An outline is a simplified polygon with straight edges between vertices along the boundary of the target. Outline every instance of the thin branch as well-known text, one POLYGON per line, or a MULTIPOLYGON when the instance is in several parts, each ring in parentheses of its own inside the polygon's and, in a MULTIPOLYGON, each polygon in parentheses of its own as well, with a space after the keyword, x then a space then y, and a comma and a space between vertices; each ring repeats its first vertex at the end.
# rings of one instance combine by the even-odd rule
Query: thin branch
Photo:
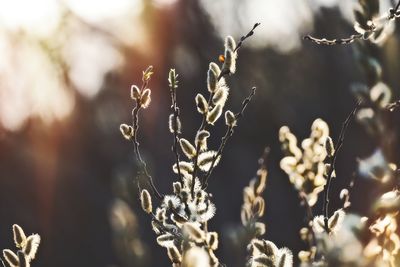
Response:
POLYGON ((330 159, 330 168, 327 177, 327 181, 324 188, 324 203, 323 208, 324 220, 324 224, 325 230, 328 234, 330 232, 328 224, 329 216, 329 194, 332 178, 333 173, 335 169, 336 160, 339 152, 344 142, 344 139, 346 131, 351 121, 351 120, 355 115, 361 104, 360 100, 356 105, 355 107, 345 120, 342 126, 340 134, 337 142, 335 146, 335 150, 334 153, 330 159))
MULTIPOLYGON (((192 175, 191 194, 193 198, 194 196, 194 191, 195 179, 197 175, 197 173, 199 169, 198 162, 198 158, 200 151, 200 144, 196 144, 196 154, 194 158, 194 166, 192 175)), ((261 24, 259 23, 255 23, 252 29, 244 36, 242 36, 239 42, 236 46, 233 52, 237 52, 242 45, 245 40, 250 37, 254 34, 254 30, 261 24)), ((202 121, 197 133, 201 131, 206 129, 207 125, 206 120, 207 114, 206 111, 203 115, 202 121)), ((229 74, 229 71, 225 70, 227 71, 221 71, 220 75, 219 75, 217 80, 220 81, 224 76, 229 74)), ((210 93, 210 95, 208 101, 208 107, 211 104, 214 93, 210 93)))
POLYGON ((394 102, 387 105, 386 108, 388 110, 391 112, 392 112, 397 109, 400 108, 400 100, 398 100, 394 102))
POLYGON ((400 0, 399 0, 397 4, 394 9, 389 9, 389 14, 388 19, 392 19, 395 18, 395 17, 400 15, 399 12, 400 4, 400 0))
POLYGON ((178 151, 178 147, 180 130, 177 126, 178 125, 179 117, 180 112, 178 106, 177 106, 176 89, 173 84, 170 84, 171 104, 171 109, 173 113, 173 122, 174 126, 173 130, 173 134, 174 142, 173 140, 172 150, 175 155, 175 158, 177 166, 178 175, 181 185, 183 185, 183 180, 181 172, 179 163, 180 161, 180 155, 178 151))
MULTIPOLYGON (((142 169, 142 174, 146 175, 147 181, 153 192, 156 197, 161 200, 163 197, 159 192, 156 187, 152 178, 147 169, 147 166, 141 155, 139 147, 139 143, 137 138, 139 126, 139 119, 138 117, 140 109, 142 108, 140 102, 136 100, 136 105, 132 111, 133 127, 133 136, 132 141, 134 148, 134 150, 138 164, 140 165, 142 169)), ((142 88, 142 90, 146 88, 148 83, 148 80, 143 79, 142 88)), ((140 189, 139 179, 137 177, 138 188, 140 189)))
POLYGON ((250 32, 249 32, 244 36, 241 37, 239 42, 235 48, 233 52, 236 52, 242 45, 245 40, 250 37, 254 34, 254 30, 262 23, 255 23, 253 27, 250 32))
POLYGON ((313 228, 311 223, 314 217, 312 209, 313 208, 309 205, 306 194, 302 191, 300 191, 299 190, 298 195, 301 200, 301 205, 305 207, 306 213, 307 227, 312 237, 312 242, 313 243, 309 244, 310 248, 316 245, 316 236, 313 228))
MULTIPOLYGON (((360 33, 354 34, 347 38, 339 39, 331 39, 331 40, 324 38, 319 39, 309 35, 304 36, 303 39, 306 40, 310 41, 319 45, 345 45, 350 44, 357 40, 361 39, 366 40, 371 36, 371 34, 377 31, 383 27, 384 26, 381 26, 377 28, 373 20, 372 22, 368 29, 365 29, 365 33, 360 33)), ((385 17, 381 17, 374 21, 381 20, 385 20, 389 21, 396 18, 400 17, 400 10, 399 12, 400 4, 400 0, 399 1, 393 10, 393 8, 389 8, 389 15, 385 17)))
POLYGON ((304 40, 308 40, 319 45, 346 45, 352 43, 356 40, 359 39, 363 39, 363 34, 354 34, 350 36, 351 37, 340 39, 333 39, 329 40, 325 38, 319 39, 320 38, 316 38, 310 35, 307 35, 303 37, 304 40))
MULTIPOLYGON (((225 134, 222 138, 221 143, 218 150, 216 154, 213 158, 210 168, 207 173, 203 180, 203 188, 207 188, 209 179, 213 170, 214 170, 215 166, 214 166, 217 159, 222 155, 223 151, 224 148, 229 139, 233 134, 233 132, 234 126, 228 126, 225 134)), ((256 87, 252 87, 250 95, 243 100, 241 109, 237 114, 236 112, 235 117, 237 121, 242 117, 247 106, 255 94, 256 90, 256 87)))

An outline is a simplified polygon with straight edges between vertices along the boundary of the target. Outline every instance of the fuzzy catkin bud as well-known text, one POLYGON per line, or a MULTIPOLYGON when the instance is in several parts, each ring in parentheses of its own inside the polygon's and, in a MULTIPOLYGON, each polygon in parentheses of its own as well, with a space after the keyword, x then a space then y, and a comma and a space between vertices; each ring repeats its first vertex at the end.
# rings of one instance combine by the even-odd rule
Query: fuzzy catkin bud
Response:
POLYGON ((170 88, 175 89, 178 87, 178 81, 177 79, 178 75, 176 73, 175 69, 170 69, 169 74, 169 75, 168 79, 170 88))
POLYGON ((332 137, 327 136, 325 140, 325 149, 327 153, 328 157, 332 157, 334 155, 335 151, 333 142, 331 138, 332 137))
POLYGON ((255 257, 253 257, 252 261, 258 264, 254 265, 255 266, 266 267, 270 267, 275 266, 273 259, 273 258, 268 257, 264 255, 259 255, 255 257))
POLYGON ((227 36, 225 39, 225 43, 224 45, 226 50, 228 50, 228 49, 232 51, 236 48, 236 43, 232 36, 227 36))
POLYGON ((159 245, 163 247, 168 247, 173 246, 174 236, 168 233, 164 234, 163 234, 159 236, 158 236, 156 240, 159 245))
POLYGON ((143 76, 142 78, 143 82, 148 82, 150 80, 151 76, 154 72, 153 71, 153 66, 150 65, 144 72, 143 70, 143 76))
POLYGON ((193 158, 196 154, 196 148, 187 140, 183 138, 181 138, 180 141, 180 145, 183 152, 189 159, 193 158))
POLYGON ((221 72, 221 71, 219 67, 216 63, 212 62, 209 64, 209 69, 213 70, 217 76, 218 78, 219 76, 221 72))
POLYGON ((204 241, 205 237, 205 234, 203 230, 198 226, 192 223, 185 223, 183 226, 183 231, 186 236, 190 239, 196 242, 200 242, 204 241))
POLYGON ((217 89, 218 80, 218 76, 216 72, 212 69, 210 68, 207 73, 207 87, 209 92, 212 93, 217 89))
POLYGON ((201 170, 205 172, 209 171, 209 170, 211 167, 213 160, 214 162, 214 167, 219 163, 220 157, 219 155, 217 158, 217 152, 215 151, 208 151, 200 154, 198 158, 198 165, 201 170), (214 160, 215 157, 215 162, 214 160))
POLYGON ((29 260, 34 259, 40 243, 41 238, 40 237, 38 234, 31 234, 27 239, 26 244, 23 249, 23 251, 29 260))
POLYGON ((141 192, 140 200, 141 202, 142 209, 147 213, 151 213, 152 211, 152 200, 149 192, 145 189, 144 188, 141 192))
POLYGON ((137 87, 139 86, 133 85, 131 87, 130 95, 133 100, 138 100, 140 98, 141 94, 141 92, 139 88, 137 87))
POLYGON ((170 246, 172 247, 168 247, 168 255, 170 259, 173 263, 180 263, 182 259, 181 255, 179 251, 175 246, 170 246))
POLYGON ((19 266, 19 262, 18 257, 14 252, 8 249, 4 249, 3 252, 3 256, 7 263, 12 267, 17 267, 19 266))
POLYGON ((169 129, 171 133, 181 133, 181 122, 179 118, 180 117, 176 117, 176 119, 174 114, 170 114, 169 119, 169 129))
MULTIPOLYGON (((179 167, 181 172, 184 171, 189 173, 193 172, 193 164, 188 162, 182 161, 179 162, 179 167)), ((173 166, 173 170, 176 174, 178 171, 177 164, 175 163, 173 166)))
POLYGON ((208 131, 204 130, 197 132, 195 142, 196 146, 199 146, 201 152, 207 150, 207 140, 210 135, 210 133, 208 131))
POLYGON ((278 264, 275 266, 282 267, 286 267, 293 266, 293 257, 292 253, 289 249, 285 248, 283 248, 279 250, 279 255, 278 264))
POLYGON ((146 108, 148 107, 151 101, 151 90, 147 88, 147 89, 144 90, 142 94, 140 99, 140 103, 141 107, 146 108))
POLYGON ((210 248, 210 249, 215 250, 218 248, 218 233, 216 232, 210 232, 208 233, 207 234, 207 243, 210 248))
POLYGON ((236 69, 236 57, 233 51, 231 50, 225 50, 225 60, 223 66, 223 70, 226 71, 231 74, 235 73, 236 69))
POLYGON ((133 128, 130 126, 126 124, 121 124, 120 127, 120 131, 125 139, 130 140, 131 140, 134 134, 133 128))
POLYGON ((195 98, 197 109, 199 113, 203 114, 207 113, 208 109, 208 104, 206 100, 203 95, 199 94, 197 94, 195 98))
POLYGON ((180 182, 174 182, 173 185, 173 190, 174 194, 178 195, 178 193, 179 195, 182 189, 182 186, 180 182))
POLYGON ((209 124, 214 125, 214 124, 218 119, 221 116, 222 112, 222 105, 217 105, 207 114, 207 118, 206 119, 209 124))
POLYGON ((228 97, 229 93, 229 89, 225 84, 221 86, 215 91, 214 97, 213 95, 212 101, 214 105, 219 105, 224 106, 228 97))
POLYGON ((14 241, 16 245, 16 247, 21 248, 25 245, 26 240, 26 236, 23 230, 19 225, 15 224, 13 226, 13 231, 14 241))
POLYGON ((236 122, 237 122, 236 118, 232 111, 229 111, 229 110, 225 112, 225 121, 227 126, 232 127, 236 126, 236 122))

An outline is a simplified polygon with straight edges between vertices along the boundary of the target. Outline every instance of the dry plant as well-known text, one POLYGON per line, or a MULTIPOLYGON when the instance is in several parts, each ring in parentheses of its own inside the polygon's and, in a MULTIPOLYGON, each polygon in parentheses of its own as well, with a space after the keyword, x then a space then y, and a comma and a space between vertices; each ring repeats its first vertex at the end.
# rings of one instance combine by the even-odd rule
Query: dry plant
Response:
POLYGON ((40 242, 40 236, 37 234, 32 234, 27 237, 24 232, 22 228, 18 225, 14 223, 13 228, 14 243, 17 249, 18 249, 16 253, 9 249, 3 249, 3 256, 4 260, 1 260, 3 267, 29 267, 31 262, 35 258, 40 242))

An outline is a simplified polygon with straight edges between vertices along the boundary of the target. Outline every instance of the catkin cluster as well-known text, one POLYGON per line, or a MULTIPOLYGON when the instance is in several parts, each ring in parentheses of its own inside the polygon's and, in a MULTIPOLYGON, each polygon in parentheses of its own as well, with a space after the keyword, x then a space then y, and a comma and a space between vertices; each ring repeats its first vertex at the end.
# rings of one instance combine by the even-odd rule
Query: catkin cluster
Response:
POLYGON ((262 195, 265 189, 267 180, 267 169, 262 165, 257 172, 257 176, 251 180, 249 186, 245 187, 243 191, 243 203, 241 211, 241 220, 243 225, 252 233, 254 237, 258 237, 264 235, 266 231, 266 226, 264 223, 257 221, 264 215, 265 209, 265 201, 262 195))
POLYGON ((372 43, 377 43, 379 44, 385 41, 388 35, 392 32, 394 27, 393 22, 396 19, 400 17, 399 4, 394 8, 390 8, 386 14, 380 15, 380 0, 358 0, 358 4, 355 9, 354 12, 355 21, 353 25, 354 32, 350 37, 341 39, 335 39, 329 40, 325 38, 319 39, 308 35, 303 38, 320 45, 344 45, 352 43, 358 40, 363 40, 372 43))
POLYGON ((325 175, 326 175, 327 167, 324 162, 328 154, 326 148, 326 144, 328 141, 328 152, 333 154, 333 146, 329 137, 329 126, 321 119, 316 119, 311 126, 311 133, 309 138, 303 140, 301 144, 301 148, 298 146, 296 137, 287 126, 281 127, 279 131, 279 137, 285 157, 280 162, 281 169, 285 171, 289 177, 290 181, 299 192, 304 194, 309 206, 314 206, 318 198, 318 194, 322 191, 326 182, 325 175))
POLYGON ((214 252, 218 247, 218 233, 208 231, 208 221, 214 216, 216 208, 212 201, 211 195, 206 190, 208 180, 213 170, 219 162, 224 148, 229 138, 233 133, 233 128, 237 126, 238 117, 243 115, 244 110, 254 94, 255 88, 249 97, 243 101, 241 110, 236 114, 225 108, 229 94, 229 89, 225 78, 236 71, 237 50, 245 39, 253 34, 256 24, 250 33, 242 38, 238 46, 232 37, 228 36, 225 40, 224 55, 220 55, 221 68, 217 63, 211 62, 207 73, 207 99, 202 93, 198 93, 195 98, 196 109, 202 117, 202 121, 193 141, 182 137, 183 132, 177 98, 178 84, 178 75, 174 69, 169 70, 168 80, 171 97, 171 112, 168 125, 174 141, 172 150, 175 155, 175 162, 172 166, 172 170, 175 174, 176 180, 172 185, 172 193, 164 195, 159 193, 152 179, 140 154, 138 138, 138 111, 149 106, 151 91, 147 87, 153 68, 148 68, 143 74, 143 83, 140 89, 134 84, 131 88, 131 98, 137 103, 133 111, 133 124, 121 124, 120 130, 124 138, 133 142, 137 161, 142 169, 139 173, 147 177, 147 183, 152 190, 144 189, 137 178, 142 209, 152 217, 152 227, 157 236, 157 243, 162 247, 166 248, 168 256, 174 266, 216 266, 220 265, 219 261, 214 252), (217 123, 223 113, 227 130, 218 149, 210 149, 208 145, 212 127, 217 123))
POLYGON ((270 151, 267 149, 263 158, 259 160, 260 165, 256 177, 251 180, 249 186, 245 187, 243 191, 243 203, 241 213, 241 219, 243 224, 250 234, 251 238, 250 242, 247 247, 248 255, 248 259, 247 266, 252 267, 293 267, 293 257, 292 253, 289 249, 285 248, 278 249, 276 245, 272 242, 267 240, 261 239, 261 236, 265 234, 266 230, 266 225, 258 220, 264 215, 265 209, 265 201, 262 195, 266 187, 267 177, 267 171, 265 163, 265 158, 270 151))
POLYGON ((18 250, 16 254, 11 249, 3 249, 3 256, 4 260, 2 260, 3 266, 10 267, 29 267, 31 262, 35 257, 36 253, 40 243, 40 236, 37 234, 32 234, 27 237, 24 232, 22 228, 18 225, 14 223, 13 230, 14 242, 18 250))

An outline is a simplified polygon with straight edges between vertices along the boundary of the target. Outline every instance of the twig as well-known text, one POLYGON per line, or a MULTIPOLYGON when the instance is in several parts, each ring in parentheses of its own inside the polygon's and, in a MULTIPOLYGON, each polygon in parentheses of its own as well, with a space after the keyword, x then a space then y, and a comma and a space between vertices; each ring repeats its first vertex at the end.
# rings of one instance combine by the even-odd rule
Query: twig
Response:
MULTIPOLYGON (((148 183, 156 197, 161 200, 163 197, 159 192, 154 184, 152 177, 149 173, 147 169, 147 166, 145 162, 142 158, 139 147, 139 143, 137 139, 137 135, 139 127, 139 122, 138 124, 139 119, 138 116, 139 112, 142 107, 139 101, 136 101, 136 105, 132 111, 133 127, 133 136, 132 140, 137 161, 142 168, 142 172, 146 177, 148 181, 148 183)), ((145 89, 148 83, 148 80, 143 80, 142 86, 142 90, 145 89)), ((140 189, 139 179, 137 179, 138 187, 140 189)))
POLYGON ((352 43, 356 40, 358 39, 362 39, 363 38, 363 34, 354 34, 350 36, 351 37, 340 39, 335 39, 329 40, 325 38, 320 39, 310 36, 312 35, 307 35, 303 37, 304 40, 308 40, 319 45, 344 45, 352 43))
POLYGON ((177 127, 179 119, 179 114, 180 112, 178 106, 177 107, 176 89, 173 84, 170 84, 171 104, 171 109, 173 113, 173 121, 174 125, 173 134, 174 140, 172 148, 172 150, 175 155, 176 162, 177 166, 178 175, 181 185, 183 185, 183 180, 181 172, 179 163, 180 161, 180 156, 178 151, 179 135, 179 130, 177 127))
POLYGON ((250 32, 249 32, 244 36, 241 37, 239 42, 235 48, 233 52, 236 52, 242 45, 245 40, 250 37, 254 34, 254 30, 262 23, 255 23, 253 27, 250 32))
MULTIPOLYGON (((192 175, 191 194, 193 198, 194 196, 194 188, 196 176, 199 168, 198 163, 198 158, 200 151, 200 144, 196 144, 196 154, 194 158, 194 166, 192 175)), ((236 46, 233 52, 237 52, 242 45, 245 40, 254 34, 254 30, 261 24, 259 23, 255 23, 252 29, 244 36, 242 36, 239 42, 236 46)), ((203 115, 202 121, 197 133, 203 130, 205 130, 207 125, 206 122, 207 113, 205 112, 203 115)), ((229 71, 221 71, 220 75, 219 75, 217 80, 220 81, 225 75, 229 74, 229 71)), ((214 93, 210 93, 210 95, 208 101, 208 106, 211 104, 214 93)))
POLYGON ((395 109, 400 108, 400 100, 398 100, 394 102, 387 105, 386 108, 388 110, 391 112, 393 112, 395 109))
MULTIPOLYGON (((362 39, 367 40, 371 35, 373 33, 382 28, 384 26, 380 26, 378 29, 375 25, 374 21, 369 21, 372 22, 368 27, 363 34, 361 33, 354 34, 347 38, 339 39, 334 39, 328 40, 330 39, 322 38, 323 39, 316 38, 310 35, 307 35, 303 37, 304 40, 308 40, 319 45, 346 45, 352 43, 356 40, 358 39, 362 39)), ((399 17, 400 15, 400 10, 399 12, 400 4, 400 0, 399 1, 394 9, 392 8, 389 9, 389 15, 386 17, 381 17, 376 20, 375 21, 383 19, 388 21, 399 17)))
POLYGON ((394 9, 389 9, 389 14, 388 19, 392 19, 400 14, 398 14, 398 13, 400 6, 400 0, 399 0, 397 4, 394 9))
POLYGON ((306 195, 304 192, 305 191, 299 191, 298 195, 301 200, 301 203, 304 207, 306 211, 307 228, 311 234, 312 238, 312 244, 309 244, 310 248, 316 245, 316 236, 314 231, 312 227, 311 221, 313 220, 313 212, 311 207, 308 202, 306 195))
MULTIPOLYGON (((222 138, 222 140, 216 155, 213 158, 210 168, 207 173, 203 180, 203 188, 207 188, 208 184, 208 180, 210 177, 212 172, 215 167, 215 163, 217 159, 221 156, 224 148, 226 144, 229 139, 233 134, 233 130, 234 126, 228 126, 225 134, 222 138)), ((249 96, 243 100, 241 109, 237 114, 236 112, 235 117, 237 121, 242 117, 247 106, 255 94, 256 90, 256 87, 253 87, 249 96)))
POLYGON ((330 163, 330 168, 327 177, 327 181, 324 188, 324 203, 323 207, 324 219, 324 224, 325 230, 328 234, 330 232, 328 224, 329 216, 329 194, 332 178, 333 173, 335 169, 335 166, 338 153, 340 150, 343 144, 346 131, 351 121, 351 120, 355 115, 357 111, 361 104, 360 100, 356 105, 355 107, 345 120, 342 126, 340 134, 337 142, 335 146, 335 150, 334 153, 331 158, 330 163))

